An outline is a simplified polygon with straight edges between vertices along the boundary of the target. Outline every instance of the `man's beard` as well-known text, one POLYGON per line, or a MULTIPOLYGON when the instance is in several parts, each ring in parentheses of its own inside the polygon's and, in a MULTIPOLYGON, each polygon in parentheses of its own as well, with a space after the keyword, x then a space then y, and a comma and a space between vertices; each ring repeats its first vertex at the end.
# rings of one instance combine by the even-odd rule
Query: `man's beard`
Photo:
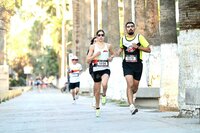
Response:
POLYGON ((130 35, 133 35, 134 33, 135 32, 131 31, 127 33, 130 35))

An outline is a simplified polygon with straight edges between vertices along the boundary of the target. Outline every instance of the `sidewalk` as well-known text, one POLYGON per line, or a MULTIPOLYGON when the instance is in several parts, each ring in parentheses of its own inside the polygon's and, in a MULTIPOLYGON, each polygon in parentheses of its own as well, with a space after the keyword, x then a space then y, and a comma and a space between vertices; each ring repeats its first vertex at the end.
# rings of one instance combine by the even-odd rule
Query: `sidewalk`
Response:
POLYGON ((128 107, 120 107, 113 103, 107 103, 106 106, 101 106, 101 117, 97 118, 95 116, 95 110, 91 107, 92 99, 88 97, 80 96, 76 104, 72 104, 72 99, 70 94, 62 93, 58 90, 54 89, 47 89, 40 92, 33 90, 25 93, 20 96, 0 104, 0 133, 200 133, 200 126, 198 118, 175 118, 179 112, 160 112, 154 109, 139 109, 139 112, 135 115, 131 116, 128 107))

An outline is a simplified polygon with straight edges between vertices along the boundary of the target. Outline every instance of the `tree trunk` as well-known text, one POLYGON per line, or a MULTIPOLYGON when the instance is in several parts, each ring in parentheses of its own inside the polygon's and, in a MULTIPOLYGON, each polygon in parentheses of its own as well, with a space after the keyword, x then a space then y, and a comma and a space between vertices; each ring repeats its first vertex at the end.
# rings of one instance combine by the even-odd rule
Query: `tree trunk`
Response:
POLYGON ((78 56, 79 58, 79 62, 82 66, 84 71, 88 65, 87 66, 86 60, 86 56, 88 49, 90 45, 90 39, 92 38, 91 35, 91 9, 90 0, 82 0, 81 3, 81 26, 79 30, 80 30, 79 32, 81 33, 80 36, 79 54, 78 56), (83 15, 83 14, 87 14, 88 15, 83 15))
POLYGON ((114 49, 120 48, 119 47, 120 34, 119 25, 119 13, 118 4, 118 0, 109 0, 108 3, 108 13, 107 11, 108 17, 108 33, 106 33, 106 35, 108 38, 108 43, 111 43, 114 49))
POLYGON ((5 38, 6 34, 6 30, 4 29, 5 27, 4 26, 4 22, 0 20, 0 65, 3 65, 5 60, 4 61, 5 57, 5 50, 4 52, 6 44, 5 45, 5 40, 6 36, 5 38))
MULTIPOLYGON (((103 13, 102 18, 102 28, 105 32, 107 34, 108 32, 108 0, 102 0, 102 15, 103 13)), ((108 40, 108 38, 106 34, 105 39, 106 43, 108 40)))
POLYGON ((145 12, 146 14, 145 9, 145 0, 135 0, 135 17, 136 15, 135 19, 136 18, 135 22, 136 26, 136 32, 137 32, 144 35, 145 33, 145 24, 146 26, 145 20, 146 16, 145 18, 145 12))
POLYGON ((75 53, 78 57, 79 53, 80 37, 80 25, 81 27, 80 22, 80 0, 76 0, 75 2, 74 0, 72 1, 73 7, 73 30, 72 39, 73 37, 72 41, 73 40, 71 49, 74 55, 75 53))
POLYGON ((95 36, 97 29, 98 31, 98 0, 94 0, 94 34, 95 36))
POLYGON ((146 21, 145 28, 145 36, 151 45, 160 45, 160 41, 159 37, 160 39, 159 30, 159 24, 158 7, 158 2, 153 0, 147 0, 146 7, 145 6, 146 17, 145 15, 146 20, 144 21, 146 21))
POLYGON ((159 101, 160 110, 170 110, 174 109, 178 110, 178 98, 177 100, 178 92, 178 69, 179 63, 178 65, 177 45, 176 25, 175 12, 175 0, 165 1, 167 0, 160 0, 160 22, 161 48, 160 57, 161 65, 161 75, 160 79, 161 79, 160 83, 161 93, 161 97, 159 101))
POLYGON ((183 2, 179 2, 180 18, 180 23, 179 21, 180 26, 180 30, 196 29, 200 29, 200 18, 199 14, 200 10, 200 1, 198 0, 187 0, 189 1, 184 0, 183 2))
POLYGON ((62 3, 62 14, 63 12, 62 16, 63 14, 62 27, 62 44, 61 49, 62 47, 61 54, 61 76, 60 74, 61 78, 65 78, 66 74, 65 72, 66 70, 66 37, 67 39, 66 34, 66 22, 65 18, 66 12, 66 4, 65 0, 63 0, 62 3))
POLYGON ((132 4, 132 0, 124 0, 124 23, 125 25, 128 21, 132 21, 132 7, 131 9, 132 4))
POLYGON ((175 0, 165 1, 167 0, 160 0, 160 29, 161 39, 161 43, 177 43, 177 38, 176 25, 176 21, 175 14, 176 16, 175 9, 175 0))

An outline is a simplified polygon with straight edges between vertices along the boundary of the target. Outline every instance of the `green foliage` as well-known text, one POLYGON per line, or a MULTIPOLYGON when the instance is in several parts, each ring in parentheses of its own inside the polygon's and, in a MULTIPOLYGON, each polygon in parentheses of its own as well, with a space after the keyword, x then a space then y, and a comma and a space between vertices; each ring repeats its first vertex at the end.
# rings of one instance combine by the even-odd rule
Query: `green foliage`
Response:
POLYGON ((57 54, 54 49, 53 49, 49 47, 47 47, 46 49, 45 47, 45 52, 46 50, 47 54, 40 56, 38 56, 36 60, 34 62, 34 68, 33 70, 35 75, 39 75, 43 77, 46 76, 48 77, 53 75, 57 75, 58 73, 58 67, 57 54))
POLYGON ((18 77, 25 78, 26 76, 24 73, 24 68, 28 63, 29 65, 29 60, 27 56, 22 56, 20 57, 16 57, 12 62, 11 61, 9 65, 10 65, 13 71, 17 72, 18 76, 18 77))
MULTIPOLYGON (((58 67, 57 54, 56 50, 51 47, 45 46, 43 46, 42 41, 42 36, 45 29, 43 25, 45 24, 43 23, 47 23, 47 21, 43 22, 42 22, 38 20, 36 21, 35 21, 34 25, 31 31, 32 34, 29 39, 30 40, 29 47, 31 51, 31 54, 28 54, 30 61, 34 69, 33 70, 34 74, 37 76, 46 76, 57 75, 58 71, 58 67)), ((51 27, 52 33, 52 37, 53 39, 56 38, 56 40, 53 40, 54 44, 58 44, 55 42, 58 42, 59 34, 58 29, 60 29, 55 26, 57 26, 56 24, 51 27)), ((51 20, 56 20, 52 22, 56 22, 59 26, 60 22, 55 19, 53 19, 51 20)))
MULTIPOLYGON (((51 16, 56 16, 56 10, 59 10, 55 8, 57 8, 55 3, 54 2, 56 1, 48 0, 39 0, 37 3, 37 5, 43 7, 43 5, 46 9, 47 14, 49 14, 51 16)), ((62 11, 62 1, 58 2, 60 3, 57 3, 61 13, 62 11)), ((66 10, 69 11, 69 5, 70 4, 66 3, 66 10)))
POLYGON ((62 18, 60 18, 56 17, 56 9, 55 4, 52 3, 52 1, 40 0, 42 1, 38 1, 37 5, 46 10, 46 15, 44 18, 36 20, 32 28, 31 33, 32 34, 29 39, 30 40, 29 47, 32 53, 28 55, 30 59, 31 63, 33 67, 33 71, 35 75, 46 76, 57 75, 58 71, 58 67, 57 54, 60 49, 61 37, 61 32, 62 18), (49 47, 43 45, 42 38, 44 31, 48 28, 49 33, 53 42, 51 46, 49 47))
POLYGON ((11 78, 9 83, 11 84, 9 85, 10 87, 21 86, 25 86, 26 85, 26 81, 25 78, 20 77, 18 80, 11 78))
POLYGON ((43 33, 43 29, 44 29, 43 23, 38 20, 37 19, 34 23, 34 24, 31 31, 30 30, 31 35, 29 39, 30 41, 29 45, 28 45, 31 50, 37 50, 37 51, 41 49, 41 38, 43 33))
POLYGON ((19 2, 20 4, 21 0, 0 0, 0 18, 4 23, 5 21, 5 25, 4 29, 8 30, 9 28, 9 23, 11 16, 13 16, 15 13, 15 7, 19 7, 19 2))
MULTIPOLYGON (((15 3, 15 1, 11 0, 1 0, 0 3, 0 7, 3 8, 3 11, 10 13, 13 15, 14 13, 15 3)), ((19 0, 16 1, 16 2, 19 1, 19 0)))
POLYGON ((59 19, 55 17, 52 17, 51 22, 52 26, 51 27, 51 31, 50 35, 54 43, 53 42, 53 47, 57 53, 60 49, 61 39, 61 33, 62 19, 59 19))
POLYGON ((30 60, 27 55, 27 54, 29 51, 27 44, 29 43, 29 39, 28 39, 30 35, 28 30, 23 30, 17 34, 12 35, 12 34, 9 35, 7 48, 8 56, 7 54, 8 59, 8 63, 10 67, 11 67, 13 71, 17 72, 19 78, 20 77, 25 78, 24 72, 23 70, 25 66, 29 64, 30 60))
POLYGON ((29 43, 29 38, 30 34, 28 30, 26 29, 18 33, 13 35, 11 34, 10 33, 7 41, 8 46, 7 44, 7 50, 8 48, 7 52, 10 54, 8 54, 9 64, 12 64, 13 60, 19 57, 25 56, 27 52, 28 53, 29 52, 27 44, 29 43))
MULTIPOLYGON (((24 23, 24 26, 14 27, 17 32, 16 34, 9 34, 9 38, 7 42, 8 44, 8 59, 9 64, 14 71, 18 74, 19 78, 24 78, 25 80, 26 75, 24 75, 23 68, 27 65, 33 66, 34 75, 39 76, 49 76, 54 75, 52 76, 58 75, 59 67, 58 68, 59 63, 58 59, 60 49, 61 39, 61 31, 63 17, 62 1, 59 1, 58 5, 55 4, 53 0, 38 0, 37 5, 33 5, 31 10, 26 10, 17 8, 17 22, 19 22, 24 23), (44 35, 48 34, 48 37, 51 38, 50 44, 44 44, 44 35), (56 13, 60 12, 60 16, 56 13), (26 25, 28 22, 29 26, 26 25)), ((13 6, 20 7, 21 3, 21 0, 16 0, 13 6)), ((12 84, 18 84, 19 81, 11 80, 12 84)), ((73 27, 70 25, 70 21, 67 21, 67 27, 73 27)), ((69 4, 66 4, 66 10, 69 11, 69 4)), ((72 38, 72 32, 70 32, 70 37, 70 41, 72 38)), ((7 0, 3 0, 3 1, 11 2, 7 0)))
POLYGON ((55 51, 53 49, 47 48, 47 52, 49 53, 45 56, 44 62, 46 69, 45 70, 46 76, 57 75, 58 73, 58 64, 57 55, 55 51))

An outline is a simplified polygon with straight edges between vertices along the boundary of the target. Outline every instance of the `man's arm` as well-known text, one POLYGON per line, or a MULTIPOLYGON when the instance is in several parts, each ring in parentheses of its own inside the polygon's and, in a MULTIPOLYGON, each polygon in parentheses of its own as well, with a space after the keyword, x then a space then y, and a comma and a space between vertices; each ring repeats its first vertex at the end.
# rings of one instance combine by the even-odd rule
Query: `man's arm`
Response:
POLYGON ((116 56, 120 56, 123 51, 123 48, 119 48, 117 52, 115 54, 116 56))
POLYGON ((145 36, 139 35, 139 39, 141 46, 138 46, 137 48, 142 51, 149 53, 151 52, 151 50, 149 46, 150 46, 146 39, 143 37, 145 36))
POLYGON ((145 52, 150 53, 151 53, 151 49, 150 49, 149 45, 146 47, 139 46, 138 49, 145 52))
POLYGON ((123 41, 122 43, 123 39, 122 37, 120 40, 120 47, 116 53, 115 54, 116 56, 120 56, 123 51, 123 41))

